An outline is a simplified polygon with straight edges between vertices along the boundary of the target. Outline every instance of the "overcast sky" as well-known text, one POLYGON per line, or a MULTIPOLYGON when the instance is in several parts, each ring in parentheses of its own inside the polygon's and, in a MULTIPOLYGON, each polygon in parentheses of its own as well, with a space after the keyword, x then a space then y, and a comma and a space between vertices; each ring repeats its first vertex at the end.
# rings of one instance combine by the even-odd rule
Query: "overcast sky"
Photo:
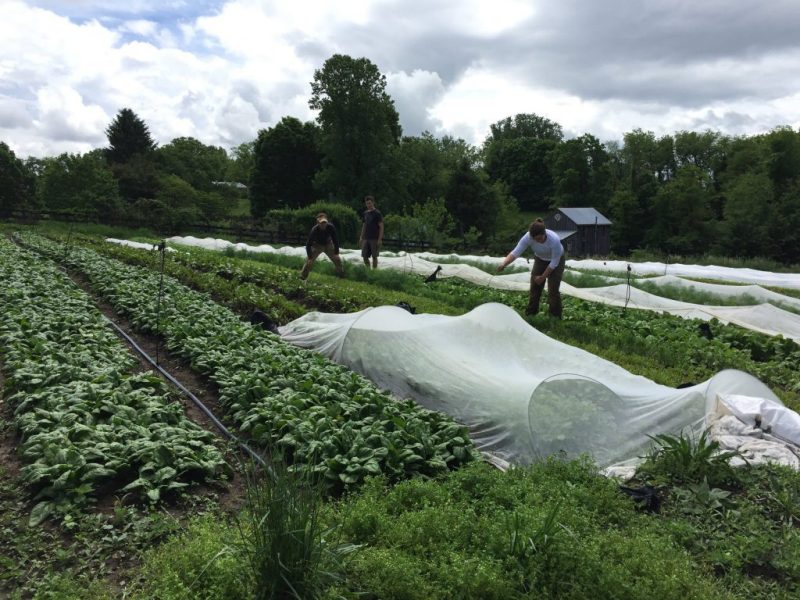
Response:
POLYGON ((518 113, 535 113, 560 123, 569 137, 589 132, 604 141, 621 140, 623 133, 639 128, 658 134, 710 129, 729 134, 756 134, 780 125, 800 126, 800 2, 794 0, 283 0, 0 0, 0 137, 21 157, 85 151, 106 145, 105 129, 121 107, 131 108, 146 122, 159 145, 183 135, 228 149, 255 138, 258 131, 289 115, 308 121, 316 116, 307 106, 314 72, 335 52, 371 59, 385 75, 406 136, 428 131, 481 144, 491 123, 518 113))

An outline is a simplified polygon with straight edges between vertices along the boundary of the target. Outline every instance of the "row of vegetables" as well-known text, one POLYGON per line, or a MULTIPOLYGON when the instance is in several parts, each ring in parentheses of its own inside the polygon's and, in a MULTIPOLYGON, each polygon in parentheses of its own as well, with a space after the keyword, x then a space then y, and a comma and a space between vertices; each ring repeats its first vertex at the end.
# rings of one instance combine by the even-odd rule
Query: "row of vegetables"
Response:
MULTIPOLYGON (((797 373, 800 368, 800 346, 792 340, 760 333, 714 321, 704 324, 672 315, 640 310, 624 310, 568 297, 564 299, 566 305, 564 321, 559 323, 539 322, 537 327, 553 327, 558 329, 545 332, 576 346, 588 341, 602 348, 623 349, 633 355, 642 356, 682 372, 681 380, 659 382, 671 385, 705 379, 725 368, 736 368, 749 372, 778 390, 791 405, 795 406, 800 389, 797 373)), ((166 266, 177 278, 200 289, 211 291, 233 307, 258 306, 281 322, 295 318, 304 312, 298 305, 291 310, 277 302, 286 302, 286 297, 301 298, 310 302, 317 310, 343 312, 360 309, 372 305, 408 300, 417 304, 428 298, 436 298, 439 312, 451 305, 457 313, 491 301, 509 305, 521 311, 527 303, 526 294, 476 286, 453 278, 438 281, 435 286, 413 285, 407 280, 408 288, 420 295, 411 300, 409 292, 393 295, 391 290, 382 290, 383 297, 378 297, 374 287, 366 292, 359 291, 358 302, 354 303, 348 291, 319 282, 299 292, 301 284, 294 271, 268 263, 243 260, 217 252, 186 248, 169 255, 166 266), (264 295, 263 289, 275 290, 266 301, 250 292, 251 287, 264 295)), ((154 256, 140 250, 105 243, 96 245, 98 251, 134 264, 152 267, 157 265, 154 256)), ((376 278, 372 284, 381 285, 381 278, 376 278)), ((397 283, 397 279, 389 279, 388 283, 397 283)))
POLYGON ((5 373, 4 397, 13 414, 13 424, 21 436, 22 479, 32 490, 38 502, 31 513, 31 522, 37 523, 53 512, 89 503, 99 492, 114 491, 156 501, 166 492, 185 487, 192 482, 213 480, 229 470, 213 435, 186 419, 182 405, 172 396, 162 380, 150 372, 135 372, 135 363, 124 343, 118 338, 90 299, 52 262, 19 247, 5 239, 0 239, 0 357, 5 373))
POLYGON ((169 277, 163 277, 163 293, 159 304, 159 275, 147 269, 130 266, 78 246, 65 251, 62 245, 35 235, 25 235, 24 243, 86 275, 95 291, 106 299, 140 331, 163 334, 170 351, 216 382, 227 418, 260 446, 284 454, 297 469, 317 473, 334 492, 357 484, 370 475, 384 474, 394 481, 415 474, 434 475, 473 460, 477 456, 465 429, 442 414, 423 409, 411 401, 400 401, 377 389, 368 380, 316 354, 290 346, 271 333, 240 320, 232 311, 213 302, 208 295, 191 290, 169 277))

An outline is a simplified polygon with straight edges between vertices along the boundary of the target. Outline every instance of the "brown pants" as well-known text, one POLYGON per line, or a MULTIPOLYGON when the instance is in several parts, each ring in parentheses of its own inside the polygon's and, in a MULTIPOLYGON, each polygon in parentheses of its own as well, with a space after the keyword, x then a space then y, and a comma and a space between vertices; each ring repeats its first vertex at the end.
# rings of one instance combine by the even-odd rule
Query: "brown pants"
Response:
POLYGON ((335 267, 337 276, 343 277, 344 273, 340 256, 336 252, 332 242, 328 242, 326 245, 312 244, 310 255, 308 258, 301 271, 301 278, 305 280, 308 276, 312 268, 315 261, 321 253, 325 253, 331 260, 335 267))
MULTIPOLYGON (((556 268, 547 278, 548 303, 550 315, 560 318, 562 315, 562 306, 561 297, 559 289, 565 267, 566 258, 563 254, 561 260, 556 268)), ((538 285, 534 283, 534 278, 542 274, 550 263, 535 256, 534 263, 531 274, 531 281, 529 303, 525 312, 528 315, 534 315, 538 313, 541 295, 544 287, 543 283, 538 285)))

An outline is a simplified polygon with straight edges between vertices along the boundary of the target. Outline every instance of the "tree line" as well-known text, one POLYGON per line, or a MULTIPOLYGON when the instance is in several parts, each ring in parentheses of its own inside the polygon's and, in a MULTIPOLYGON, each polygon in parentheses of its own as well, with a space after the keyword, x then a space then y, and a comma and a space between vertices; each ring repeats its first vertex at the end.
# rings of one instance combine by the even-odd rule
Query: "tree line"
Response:
POLYGON ((480 147, 449 136, 404 136, 393 100, 386 91, 386 78, 370 60, 334 54, 314 73, 308 105, 319 114, 314 122, 304 122, 289 116, 230 151, 184 136, 158 148, 143 120, 128 108, 122 108, 107 128, 108 147, 86 153, 20 160, 0 141, 0 215, 19 208, 71 211, 100 220, 150 225, 171 232, 187 223, 292 222, 286 215, 309 213, 321 205, 354 219, 365 195, 374 195, 387 221, 387 236, 400 229, 407 238, 423 239, 442 249, 459 243, 503 252, 519 236, 532 215, 543 215, 557 207, 593 206, 612 220, 612 251, 623 256, 637 249, 683 255, 718 254, 740 257, 763 257, 786 262, 800 262, 800 132, 785 126, 754 136, 729 136, 713 131, 682 131, 660 137, 638 128, 625 134, 622 140, 603 143, 590 133, 566 140, 561 125, 534 113, 518 114, 495 122, 480 147))

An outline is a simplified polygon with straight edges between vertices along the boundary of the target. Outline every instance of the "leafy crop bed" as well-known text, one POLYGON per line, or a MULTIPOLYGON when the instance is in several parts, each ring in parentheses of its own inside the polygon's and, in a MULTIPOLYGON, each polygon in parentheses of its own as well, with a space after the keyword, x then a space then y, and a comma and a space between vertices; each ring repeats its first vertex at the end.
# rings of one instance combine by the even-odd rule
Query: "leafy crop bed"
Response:
POLYGON ((173 401, 161 379, 150 373, 130 373, 135 361, 88 298, 53 264, 0 238, 0 335, 0 351, 7 376, 4 391, 14 415, 14 425, 22 437, 20 449, 25 466, 21 475, 39 502, 32 512, 31 522, 39 522, 54 510, 85 504, 104 490, 132 493, 156 502, 164 492, 181 488, 193 481, 213 479, 227 467, 212 435, 186 419, 181 405, 173 401))
MULTIPOLYGON (((233 312, 165 276, 160 326, 157 321, 159 276, 146 269, 132 267, 85 249, 73 248, 63 260, 89 278, 93 287, 143 332, 162 332, 171 352, 188 360, 194 368, 213 379, 220 387, 220 402, 225 406, 229 419, 261 445, 268 448, 277 447, 288 454, 296 467, 319 473, 334 491, 359 483, 368 475, 386 474, 392 481, 416 474, 435 475, 469 461, 476 456, 465 429, 442 414, 423 409, 411 401, 399 401, 378 390, 364 378, 317 355, 288 345, 275 336, 241 321, 233 312)), ((54 257, 65 256, 60 246, 37 236, 27 236, 25 242, 54 257)))

